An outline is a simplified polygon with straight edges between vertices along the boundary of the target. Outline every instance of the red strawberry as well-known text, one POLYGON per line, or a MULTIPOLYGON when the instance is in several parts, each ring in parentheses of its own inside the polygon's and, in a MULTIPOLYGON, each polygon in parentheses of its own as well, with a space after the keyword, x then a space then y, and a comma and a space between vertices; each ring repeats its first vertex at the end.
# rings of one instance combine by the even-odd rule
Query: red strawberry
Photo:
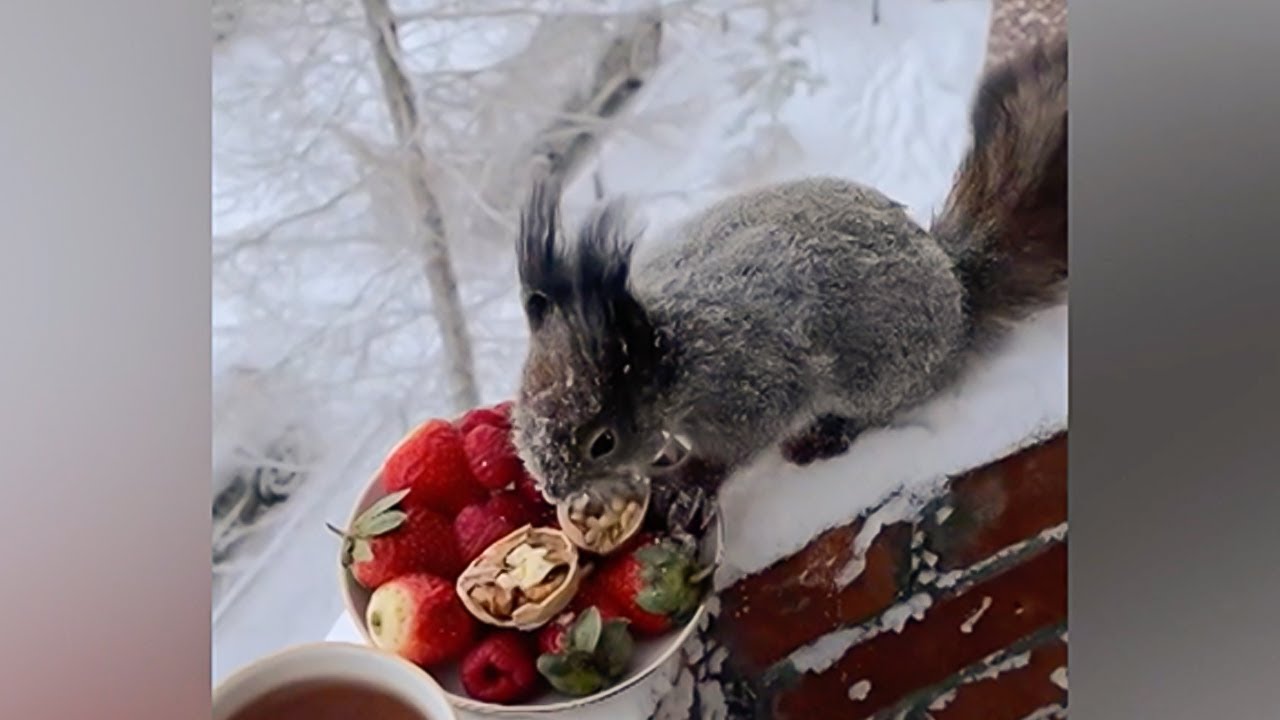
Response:
POLYGON ((456 593, 452 582, 429 574, 419 573, 401 576, 378 587, 370 598, 366 614, 366 626, 375 646, 397 654, 417 664, 429 667, 457 659, 470 647, 477 633, 477 622, 463 606, 456 593))
POLYGON ((624 619, 605 620, 596 608, 589 607, 572 620, 563 615, 564 620, 545 627, 538 637, 542 653, 537 660, 537 670, 558 690, 571 696, 583 696, 597 692, 619 678, 625 671, 634 648, 634 644, 624 619))
POLYGON ((472 474, 480 484, 491 490, 500 490, 514 483, 524 472, 523 464, 517 455, 510 439, 510 431, 490 425, 480 425, 470 430, 465 436, 464 445, 472 474))
POLYGON ((379 500, 358 516, 349 530, 345 533, 330 525, 329 529, 343 537, 342 562, 362 586, 373 589, 398 576, 416 572, 427 572, 451 579, 456 577, 464 567, 450 521, 434 511, 421 507, 397 508, 408 492, 400 491, 379 500))
POLYGON ((394 449, 384 463, 382 470, 382 484, 389 493, 407 489, 411 491, 405 499, 407 505, 424 506, 441 512, 452 518, 464 507, 482 501, 485 496, 484 490, 472 476, 463 446, 462 437, 450 423, 440 420, 434 420, 426 423, 413 432, 394 449))
POLYGON ((538 688, 539 680, 534 655, 527 636, 514 631, 498 631, 488 636, 468 652, 461 662, 460 677, 463 686, 468 695, 483 702, 506 704, 518 703, 531 698, 538 688))
POLYGON ((464 565, 471 562, 493 543, 520 528, 528 522, 517 522, 503 514, 502 507, 495 507, 491 501, 478 505, 473 505, 463 509, 454 520, 453 526, 454 534, 464 565))
POLYGON ((520 492, 523 497, 531 503, 538 505, 549 505, 546 499, 538 488, 535 479, 525 470, 515 481, 516 490, 520 492))
POLYGON ((576 618, 575 614, 571 612, 564 612, 539 629, 537 636, 538 649, 540 654, 553 654, 562 652, 565 648, 568 629, 576 618))
POLYGON ((559 528, 559 521, 557 515, 556 508, 550 505, 546 505, 540 508, 533 522, 535 527, 546 527, 559 528))
POLYGON ((697 564, 692 552, 672 540, 648 540, 635 549, 609 557, 588 581, 596 593, 614 602, 638 635, 657 635, 686 622, 697 608, 703 596, 703 582, 710 573, 697 564))
POLYGON ((460 433, 465 436, 476 427, 487 426, 509 431, 511 427, 509 418, 510 408, 510 403, 504 403, 496 406, 477 408, 467 412, 457 421, 456 425, 460 433))
POLYGON ((569 609, 551 620, 539 630, 537 638, 539 651, 544 654, 549 653, 553 654, 563 652, 566 647, 566 640, 569 629, 582 615, 587 609, 593 609, 600 614, 602 620, 606 622, 613 620, 625 620, 614 604, 607 601, 599 604, 592 601, 582 601, 580 594, 572 602, 569 609))
POLYGON ((570 603, 568 610, 578 616, 588 608, 595 607, 605 621, 613 619, 627 619, 621 605, 603 592, 601 586, 590 582, 581 586, 578 592, 570 603))
POLYGON ((519 526, 535 522, 542 509, 534 507, 520 494, 514 490, 505 490, 494 494, 487 503, 498 514, 519 526))

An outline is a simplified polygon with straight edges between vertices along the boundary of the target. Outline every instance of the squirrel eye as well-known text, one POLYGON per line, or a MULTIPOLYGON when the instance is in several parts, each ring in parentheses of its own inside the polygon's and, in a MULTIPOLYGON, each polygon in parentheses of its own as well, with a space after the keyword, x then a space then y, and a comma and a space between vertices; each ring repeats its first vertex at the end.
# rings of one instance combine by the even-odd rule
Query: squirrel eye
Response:
POLYGON ((591 460, 598 460, 612 453, 616 446, 616 438, 612 429, 606 427, 598 431, 591 440, 588 446, 588 455, 591 460))

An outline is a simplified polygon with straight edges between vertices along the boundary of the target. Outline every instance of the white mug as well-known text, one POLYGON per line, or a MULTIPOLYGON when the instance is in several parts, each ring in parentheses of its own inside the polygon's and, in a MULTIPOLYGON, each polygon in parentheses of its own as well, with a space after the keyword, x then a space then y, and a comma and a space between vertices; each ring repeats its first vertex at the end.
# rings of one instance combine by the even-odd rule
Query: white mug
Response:
POLYGON ((291 647, 250 664, 233 674, 214 689, 212 701, 212 720, 227 720, 253 701, 276 689, 299 682, 327 679, 344 680, 389 692, 430 720, 458 720, 442 688, 424 671, 400 657, 370 647, 345 643, 323 642, 291 647))

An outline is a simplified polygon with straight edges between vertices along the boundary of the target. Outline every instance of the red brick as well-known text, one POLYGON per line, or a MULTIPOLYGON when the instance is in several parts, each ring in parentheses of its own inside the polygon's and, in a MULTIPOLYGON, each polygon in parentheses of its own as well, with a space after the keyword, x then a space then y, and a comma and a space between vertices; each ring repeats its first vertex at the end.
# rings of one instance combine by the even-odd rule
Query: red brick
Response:
POLYGON ((1066 705, 1067 691, 1053 682, 1050 677, 1056 670, 1067 666, 1068 652, 1067 644, 1059 639, 1054 639, 1031 650, 1028 665, 1005 671, 994 678, 978 680, 958 687, 952 700, 942 709, 929 711, 934 720, 1021 720, 1038 709, 1053 704, 1066 705))
MULTIPOLYGON (((851 559, 853 540, 863 525, 860 520, 823 533, 806 548, 726 590, 722 597, 725 609, 717 630, 722 642, 732 649, 735 661, 745 673, 759 673, 794 650, 839 627, 861 624, 891 605, 901 595, 911 527, 904 523, 885 527, 870 548, 864 573, 846 588, 838 588, 835 578, 851 559)), ((938 569, 944 571, 965 567, 1066 520, 1066 437, 1064 433, 1045 443, 952 480, 947 503, 956 508, 941 528, 933 528, 929 535, 928 549, 939 555, 938 569)))
POLYGON ((1063 433, 1049 441, 957 478, 951 484, 948 503, 954 510, 941 525, 928 530, 927 547, 940 557, 938 568, 943 571, 964 568, 989 557, 1009 546, 1031 538, 1067 521, 1067 435, 1063 433))
POLYGON ((937 601, 921 621, 910 621, 901 633, 886 632, 850 649, 837 663, 820 674, 804 674, 772 698, 777 720, 811 720, 819 717, 862 718, 898 702, 910 694, 938 684, 978 661, 1041 629, 1063 622, 1066 616, 1067 545, 1059 542, 1017 565, 972 587, 967 593, 937 601), (969 634, 962 632, 962 627, 986 596, 993 602, 969 634), (861 680, 871 681, 869 696, 858 702, 849 698, 849 687, 861 680))
POLYGON ((851 559, 854 539, 861 526, 861 521, 822 534, 804 550, 733 586, 722 595, 723 610, 716 628, 721 641, 731 650, 736 665, 750 673, 759 673, 800 647, 839 626, 861 624, 894 604, 909 552, 911 527, 903 523, 884 527, 868 549, 862 573, 844 588, 838 587, 837 577, 851 559))

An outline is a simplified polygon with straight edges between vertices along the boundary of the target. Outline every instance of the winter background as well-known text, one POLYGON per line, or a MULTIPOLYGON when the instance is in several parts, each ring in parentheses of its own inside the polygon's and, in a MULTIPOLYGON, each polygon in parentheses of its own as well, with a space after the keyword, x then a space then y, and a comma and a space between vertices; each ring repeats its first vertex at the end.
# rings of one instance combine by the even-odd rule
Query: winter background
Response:
MULTIPOLYGON (((213 273, 214 277, 213 679, 285 645, 325 638, 340 615, 334 539, 323 523, 341 522, 387 449, 412 425, 430 416, 452 416, 468 402, 496 402, 512 396, 527 339, 513 272, 514 222, 530 171, 552 147, 565 162, 567 215, 575 216, 602 195, 626 194, 654 230, 733 190, 768 180, 832 173, 871 185, 903 203, 922 224, 939 208, 967 140, 967 112, 985 56, 988 0, 677 0, 641 4, 607 0, 213 0, 213 273), (641 85, 633 92, 615 83, 618 57, 641 85), (369 29, 395 17, 394 41, 369 29), (599 141, 585 146, 572 141, 585 131, 599 141), (404 96, 384 82, 398 73, 404 96)), ((807 473, 808 491, 761 501, 785 471, 769 459, 728 488, 730 575, 761 568, 905 485, 925 486, 942 473, 971 467, 1065 421, 1064 308, 1032 321, 1013 338, 1002 356, 922 412, 923 426, 861 439, 849 456, 807 473), (795 519, 782 534, 753 532, 781 514, 795 519), (924 438, 936 451, 919 453, 924 438)))

